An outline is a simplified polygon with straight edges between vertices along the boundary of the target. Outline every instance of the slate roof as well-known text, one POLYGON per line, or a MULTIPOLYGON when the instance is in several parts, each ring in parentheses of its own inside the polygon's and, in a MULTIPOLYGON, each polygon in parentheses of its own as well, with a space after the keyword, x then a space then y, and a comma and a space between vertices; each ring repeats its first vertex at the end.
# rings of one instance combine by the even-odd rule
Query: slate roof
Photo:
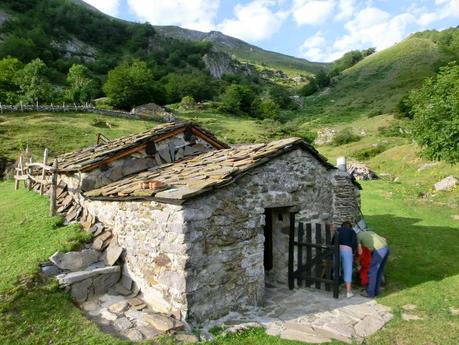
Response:
POLYGON ((168 203, 182 203, 188 199, 213 189, 225 186, 233 182, 250 170, 261 165, 282 154, 300 148, 307 151, 328 169, 336 169, 311 146, 299 138, 291 138, 264 144, 258 144, 241 146, 234 148, 212 151, 198 155, 192 158, 145 171, 95 190, 87 192, 85 196, 91 199, 108 200, 155 200, 168 203))
POLYGON ((95 145, 73 152, 62 155, 58 157, 59 172, 66 172, 89 171, 105 163, 110 160, 115 160, 124 156, 132 153, 146 145, 147 142, 153 141, 158 142, 183 131, 189 130, 217 148, 228 148, 228 145, 220 141, 211 133, 197 125, 191 122, 179 122, 173 123, 163 124, 141 133, 138 133, 115 139, 106 143, 95 145))

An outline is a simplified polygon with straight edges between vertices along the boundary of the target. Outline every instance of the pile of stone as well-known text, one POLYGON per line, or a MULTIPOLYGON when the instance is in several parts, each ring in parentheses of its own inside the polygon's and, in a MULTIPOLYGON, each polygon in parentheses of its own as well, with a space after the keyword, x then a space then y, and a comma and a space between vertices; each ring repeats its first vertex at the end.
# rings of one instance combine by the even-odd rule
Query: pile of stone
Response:
POLYGON ((196 342, 200 339, 190 334, 186 334, 184 330, 190 330, 189 326, 185 323, 181 321, 179 315, 169 315, 157 313, 151 310, 143 300, 139 297, 125 297, 115 292, 117 291, 112 291, 103 295, 89 300, 81 304, 81 308, 88 316, 92 320, 98 324, 104 331, 132 341, 137 341, 152 340, 161 335, 168 334, 174 334, 177 341, 189 343, 196 342))
POLYGON ((378 179, 378 177, 375 172, 370 169, 367 165, 357 162, 351 162, 347 168, 347 172, 356 179, 359 180, 373 180, 378 179))
POLYGON ((320 129, 317 133, 317 137, 314 143, 316 145, 328 145, 332 143, 334 138, 336 135, 336 130, 331 128, 322 128, 324 129, 320 129))
POLYGON ((160 117, 165 118, 167 122, 171 122, 177 120, 174 116, 169 110, 154 103, 148 103, 132 109, 131 113, 136 115, 139 116, 147 118, 151 116, 156 117, 160 117))
MULTIPOLYGON (((118 290, 127 296, 136 290, 128 276, 124 275, 121 278, 121 266, 115 265, 121 257, 123 250, 118 245, 115 237, 112 236, 110 231, 103 231, 96 239, 94 243, 81 251, 77 251, 65 253, 57 252, 49 258, 49 263, 42 266, 42 272, 49 276, 55 276, 60 286, 69 291, 73 299, 78 302, 83 302, 92 297, 103 294, 116 285, 118 290)), ((93 231, 101 231, 101 227, 100 223, 93 227, 93 231)))

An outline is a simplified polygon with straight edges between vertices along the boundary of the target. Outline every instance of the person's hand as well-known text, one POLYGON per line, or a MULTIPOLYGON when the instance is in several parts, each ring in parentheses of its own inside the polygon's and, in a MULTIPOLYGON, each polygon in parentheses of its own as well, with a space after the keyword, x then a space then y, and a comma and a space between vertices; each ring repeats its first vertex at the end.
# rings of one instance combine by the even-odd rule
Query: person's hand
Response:
POLYGON ((358 245, 357 252, 359 256, 362 255, 363 251, 361 245, 358 245))

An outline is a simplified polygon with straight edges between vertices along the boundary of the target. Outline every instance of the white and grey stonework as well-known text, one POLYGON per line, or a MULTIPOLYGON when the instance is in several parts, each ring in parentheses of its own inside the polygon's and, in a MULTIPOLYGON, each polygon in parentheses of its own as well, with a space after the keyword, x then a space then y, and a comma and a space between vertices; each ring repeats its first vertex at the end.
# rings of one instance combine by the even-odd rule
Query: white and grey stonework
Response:
MULTIPOLYGON (((345 219, 358 220, 358 191, 346 173, 327 169, 308 153, 299 149, 273 159, 267 164, 255 169, 229 186, 193 199, 181 205, 173 205, 150 201, 109 202, 88 200, 75 193, 75 196, 88 212, 111 229, 119 244, 125 251, 124 259, 130 276, 138 285, 146 302, 156 310, 162 312, 180 311, 187 319, 197 321, 220 317, 241 305, 259 305, 264 297, 265 273, 263 264, 265 209, 272 208, 288 220, 289 207, 296 207, 300 210, 296 217, 298 221, 340 224, 345 219)), ((274 226, 274 267, 268 278, 286 284, 288 236, 284 228, 288 223, 284 222, 274 226)), ((78 180, 66 176, 65 180, 70 190, 78 191, 78 180)))

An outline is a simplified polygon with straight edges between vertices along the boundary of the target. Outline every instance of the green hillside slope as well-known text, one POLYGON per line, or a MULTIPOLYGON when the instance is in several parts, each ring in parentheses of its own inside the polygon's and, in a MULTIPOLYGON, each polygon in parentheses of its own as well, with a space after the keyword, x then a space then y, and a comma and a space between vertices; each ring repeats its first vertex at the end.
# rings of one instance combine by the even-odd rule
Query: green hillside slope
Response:
POLYGON ((452 28, 441 32, 431 31, 415 34, 398 44, 366 58, 337 77, 330 88, 306 98, 305 109, 306 115, 319 115, 325 119, 332 117, 352 118, 358 115, 375 115, 393 112, 399 102, 411 89, 419 87, 424 79, 433 75, 439 67, 453 60, 459 60, 459 28, 452 28))

